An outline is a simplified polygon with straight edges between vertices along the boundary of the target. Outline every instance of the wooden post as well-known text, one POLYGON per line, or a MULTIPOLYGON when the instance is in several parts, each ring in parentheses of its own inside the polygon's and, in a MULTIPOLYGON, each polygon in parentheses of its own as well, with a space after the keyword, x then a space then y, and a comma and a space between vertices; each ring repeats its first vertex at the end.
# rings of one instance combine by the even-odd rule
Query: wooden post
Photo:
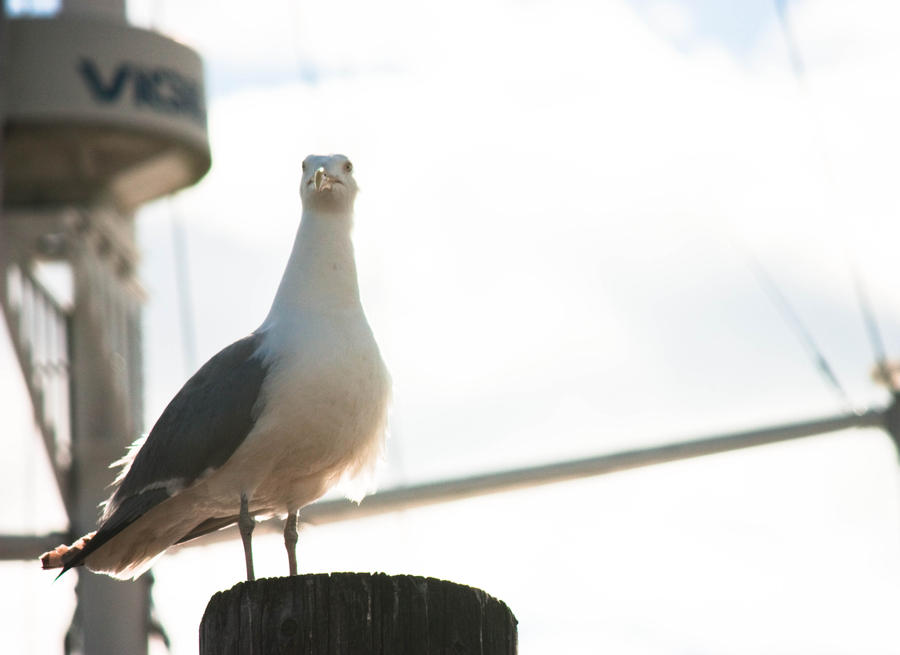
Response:
POLYGON ((200 655, 405 655, 515 655, 517 648, 516 618, 505 604, 478 589, 436 579, 405 575, 392 576, 366 573, 331 573, 267 579, 239 583, 229 590, 215 594, 208 604, 200 626, 200 655))

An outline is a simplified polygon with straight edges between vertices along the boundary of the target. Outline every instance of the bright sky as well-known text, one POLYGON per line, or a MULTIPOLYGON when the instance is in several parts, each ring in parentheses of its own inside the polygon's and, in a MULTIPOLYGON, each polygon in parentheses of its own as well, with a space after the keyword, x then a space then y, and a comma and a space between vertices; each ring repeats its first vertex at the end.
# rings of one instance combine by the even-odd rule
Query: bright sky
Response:
MULTIPOLYGON (((852 288, 851 265, 865 281, 891 354, 900 351, 900 304, 894 280, 898 228, 900 9, 890 2, 790 1, 787 8, 807 70, 805 90, 796 83, 772 2, 703 0, 513 1, 263 3, 131 1, 130 20, 181 39, 201 51, 207 65, 213 170, 197 187, 142 211, 139 220, 145 287, 146 410, 148 427, 191 371, 182 356, 172 242, 174 215, 186 225, 199 360, 258 326, 270 304, 299 219, 298 164, 310 152, 342 152, 353 158, 360 187, 355 238, 365 305, 397 386, 393 432, 381 486, 493 470, 840 412, 844 409, 753 277, 746 251, 761 260, 804 320, 858 407, 887 401, 869 379, 872 357, 852 288)), ((305 571, 368 570, 431 575, 478 586, 508 602, 520 620, 520 653, 896 653, 895 618, 900 610, 900 494, 896 454, 884 434, 859 431, 303 531, 299 558, 305 571)), ((209 595, 241 579, 240 544, 181 550, 155 566, 157 608, 179 654, 196 652, 196 629, 209 595)), ((14 399, 21 429, 5 468, 34 472, 3 493, 14 501, 0 512, 5 531, 62 528, 18 378, 2 373, 0 397, 14 399)), ((2 565, 29 596, 0 615, 12 618, 0 644, 25 644, 24 652, 53 652, 68 621, 72 586, 18 565, 2 565), (49 607, 60 609, 52 628, 43 622, 49 607)), ((279 538, 259 538, 257 572, 280 576, 286 567, 279 538)), ((0 370, 14 371, 5 345, 0 370)))

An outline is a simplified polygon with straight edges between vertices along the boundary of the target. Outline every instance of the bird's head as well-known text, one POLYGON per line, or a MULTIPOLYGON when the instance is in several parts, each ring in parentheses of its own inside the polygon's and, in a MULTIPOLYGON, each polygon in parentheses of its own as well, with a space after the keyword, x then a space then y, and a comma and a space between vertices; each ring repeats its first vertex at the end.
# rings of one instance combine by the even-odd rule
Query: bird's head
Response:
POLYGON ((346 211, 351 209, 358 189, 352 173, 353 165, 346 156, 338 154, 325 156, 309 155, 303 160, 300 193, 304 207, 330 211, 346 211))

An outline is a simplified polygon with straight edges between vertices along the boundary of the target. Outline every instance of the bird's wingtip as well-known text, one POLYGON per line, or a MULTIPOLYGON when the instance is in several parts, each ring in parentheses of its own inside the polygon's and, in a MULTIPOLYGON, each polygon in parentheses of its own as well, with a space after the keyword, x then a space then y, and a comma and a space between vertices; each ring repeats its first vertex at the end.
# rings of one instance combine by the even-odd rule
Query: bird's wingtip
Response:
POLYGON ((91 532, 78 540, 70 546, 61 544, 55 548, 40 555, 39 559, 44 570, 49 570, 59 568, 63 569, 56 579, 57 579, 68 570, 82 562, 75 563, 86 546, 94 536, 95 532, 91 532))
POLYGON ((63 555, 68 551, 69 547, 64 544, 62 544, 52 550, 41 554, 39 558, 42 566, 42 569, 47 570, 58 568, 64 566, 62 559, 63 555))

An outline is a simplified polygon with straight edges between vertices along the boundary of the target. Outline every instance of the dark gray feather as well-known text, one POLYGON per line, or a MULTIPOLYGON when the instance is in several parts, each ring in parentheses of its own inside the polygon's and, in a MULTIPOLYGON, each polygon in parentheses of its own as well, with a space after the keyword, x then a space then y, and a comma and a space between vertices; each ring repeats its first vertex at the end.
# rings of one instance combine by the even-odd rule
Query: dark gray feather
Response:
POLYGON ((262 336, 255 333, 228 346, 212 358, 192 376, 168 405, 154 426, 117 489, 112 500, 114 511, 102 524, 92 539, 65 564, 64 571, 83 563, 84 559, 126 528, 148 511, 171 496, 168 483, 176 480, 178 489, 187 487, 205 471, 218 468, 231 456, 249 433, 262 409, 259 397, 267 366, 257 354, 262 336))
POLYGON ((177 541, 179 544, 218 530, 226 527, 237 522, 239 517, 237 514, 229 516, 208 518, 196 526, 189 532, 177 541))
POLYGON ((72 551, 63 560, 63 569, 60 575, 72 568, 82 565, 86 558, 130 525, 153 507, 169 498, 169 493, 163 488, 154 488, 126 498, 117 508, 113 515, 108 518, 89 541, 85 544, 84 548, 72 551))
POLYGON ((267 370, 261 356, 257 354, 263 336, 255 333, 228 346, 208 361, 182 388, 169 404, 155 424, 115 493, 113 504, 152 485, 177 480, 186 487, 196 480, 204 471, 221 467, 243 441, 252 428, 262 409, 259 396, 267 370))

